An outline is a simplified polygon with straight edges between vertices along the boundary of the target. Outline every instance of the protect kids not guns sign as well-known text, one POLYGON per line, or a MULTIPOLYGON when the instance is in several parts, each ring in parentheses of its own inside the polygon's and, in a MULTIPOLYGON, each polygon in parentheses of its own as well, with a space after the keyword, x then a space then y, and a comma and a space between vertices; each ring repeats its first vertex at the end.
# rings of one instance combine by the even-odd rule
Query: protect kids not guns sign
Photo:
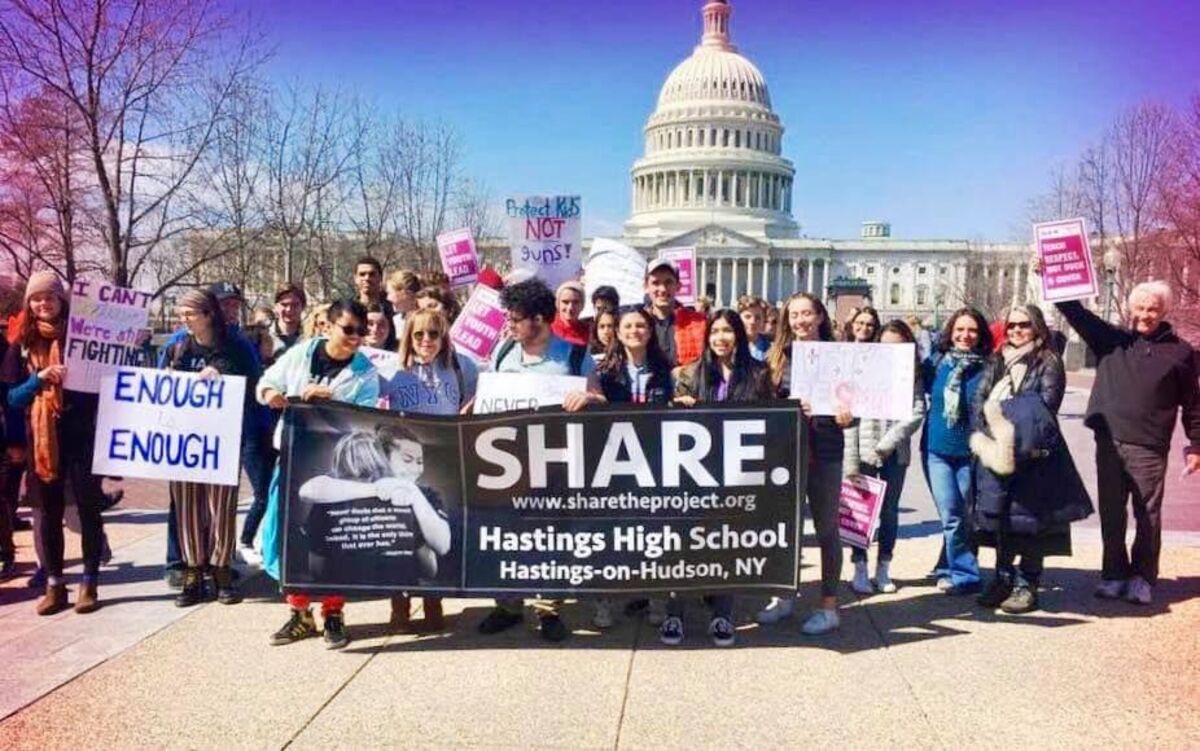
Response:
POLYGON ((512 265, 512 269, 527 269, 543 280, 553 289, 562 283, 579 277, 583 262, 581 200, 580 196, 524 196, 507 199, 506 204, 512 265))

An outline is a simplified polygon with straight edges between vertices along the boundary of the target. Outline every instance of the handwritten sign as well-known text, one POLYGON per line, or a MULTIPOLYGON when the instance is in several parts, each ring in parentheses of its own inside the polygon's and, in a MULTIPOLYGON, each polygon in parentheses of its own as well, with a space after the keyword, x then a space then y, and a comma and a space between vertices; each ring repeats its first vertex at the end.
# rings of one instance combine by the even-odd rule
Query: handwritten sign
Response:
POLYGON ((230 485, 238 485, 242 424, 246 379, 240 376, 229 376, 203 381, 193 374, 153 369, 120 367, 101 377, 93 470, 97 474, 230 485))
POLYGON ((583 261, 581 200, 579 196, 524 196, 506 200, 512 269, 528 269, 542 279, 554 290, 562 283, 579 277, 583 261))
POLYGON ((500 304, 498 291, 481 285, 476 287, 463 309, 452 325, 450 331, 450 339, 457 351, 479 363, 486 363, 500 337, 505 325, 505 313, 500 304))
POLYGON ((139 345, 146 328, 149 314, 150 295, 144 292, 118 287, 99 281, 77 280, 72 287, 64 364, 67 370, 64 386, 69 390, 90 393, 99 393, 101 376, 114 372, 117 368, 148 365, 148 353, 139 345))
POLYGON ((697 287, 696 258, 696 247, 674 247, 661 249, 659 253, 659 258, 672 261, 678 271, 679 283, 676 299, 684 305, 694 304, 699 293, 697 287))
POLYGON ((877 526, 887 487, 886 481, 863 475, 855 474, 843 479, 839 503, 839 535, 844 544, 864 549, 869 547, 877 526))
POLYGON ((905 419, 911 416, 913 409, 915 369, 915 350, 913 344, 806 342, 793 342, 791 366, 790 397, 810 402, 814 415, 835 416, 844 405, 857 418, 905 419))
POLYGON ((584 308, 581 312, 581 317, 588 318, 595 316, 591 303, 592 295, 600 286, 612 286, 617 290, 621 305, 640 305, 644 298, 644 284, 646 264, 644 256, 635 248, 607 238, 596 238, 591 246, 584 274, 584 281, 586 296, 584 308))
POLYGON ((1043 299, 1050 303, 1091 298, 1098 294, 1098 284, 1084 220, 1078 218, 1068 220, 1034 224, 1035 241, 1042 269, 1041 278, 1043 299))
POLYGON ((449 278, 452 287, 467 286, 477 283, 479 270, 478 255, 471 229, 460 229, 438 235, 437 243, 443 269, 449 278))
POLYGON ((566 395, 573 392, 586 390, 588 380, 584 377, 536 374, 480 372, 473 410, 474 414, 486 414, 561 405, 566 395))

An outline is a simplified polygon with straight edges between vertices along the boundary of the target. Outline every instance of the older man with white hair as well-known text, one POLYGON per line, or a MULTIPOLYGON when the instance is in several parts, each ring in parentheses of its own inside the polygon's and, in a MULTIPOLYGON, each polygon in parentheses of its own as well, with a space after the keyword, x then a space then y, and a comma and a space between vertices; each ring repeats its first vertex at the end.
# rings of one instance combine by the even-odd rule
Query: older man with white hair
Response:
POLYGON ((1149 605, 1158 575, 1162 525, 1161 508, 1174 423, 1178 413, 1190 443, 1185 452, 1185 475, 1200 472, 1200 387, 1193 347, 1179 338, 1165 320, 1172 303, 1171 289, 1165 282, 1153 281, 1135 285, 1128 298, 1130 330, 1113 326, 1075 302, 1059 303, 1059 310, 1097 356, 1096 375, 1084 423, 1094 431, 1097 448, 1098 490, 1103 543, 1102 580, 1094 592, 1099 597, 1149 605), (1127 506, 1131 498, 1137 533, 1131 551, 1126 549, 1127 506))

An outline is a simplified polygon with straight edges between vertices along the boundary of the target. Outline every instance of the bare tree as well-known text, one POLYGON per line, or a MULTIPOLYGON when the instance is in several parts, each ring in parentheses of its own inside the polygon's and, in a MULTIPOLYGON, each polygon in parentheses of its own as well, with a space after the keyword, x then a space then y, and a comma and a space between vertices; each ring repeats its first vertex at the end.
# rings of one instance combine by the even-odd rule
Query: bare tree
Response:
POLYGON ((445 123, 430 125, 423 123, 409 124, 399 121, 394 146, 399 167, 400 189, 396 234, 410 262, 420 268, 431 268, 437 263, 436 236, 449 228, 447 223, 452 205, 459 196, 458 191, 461 185, 461 148, 459 135, 445 123))
POLYGON ((97 195, 99 233, 107 252, 107 274, 115 284, 129 286, 159 246, 200 226, 187 194, 189 185, 238 84, 261 60, 248 36, 240 38, 230 48, 225 44, 230 25, 212 0, 185 2, 150 2, 146 0, 9 0, 0 14, 0 67, 4 72, 6 90, 16 97, 40 88, 51 93, 72 109, 81 124, 97 195))
POLYGON ((1161 176, 1158 204, 1171 251, 1171 256, 1165 265, 1177 290, 1181 306, 1200 321, 1200 93, 1191 99, 1189 109, 1180 117, 1170 145, 1169 156, 1161 176))

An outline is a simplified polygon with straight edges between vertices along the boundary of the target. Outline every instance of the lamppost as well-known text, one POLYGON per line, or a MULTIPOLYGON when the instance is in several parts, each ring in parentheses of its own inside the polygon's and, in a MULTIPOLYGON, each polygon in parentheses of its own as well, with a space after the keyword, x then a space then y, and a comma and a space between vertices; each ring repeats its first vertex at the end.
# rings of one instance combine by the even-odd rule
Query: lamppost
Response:
POLYGON ((946 286, 940 281, 935 284, 934 299, 934 308, 933 327, 936 332, 941 326, 940 318, 940 309, 943 304, 946 286))
POLYGON ((1105 322, 1111 322, 1111 313, 1116 274, 1120 264, 1120 254, 1112 247, 1103 253, 1102 261, 1105 280, 1104 301, 1104 318, 1105 322))

